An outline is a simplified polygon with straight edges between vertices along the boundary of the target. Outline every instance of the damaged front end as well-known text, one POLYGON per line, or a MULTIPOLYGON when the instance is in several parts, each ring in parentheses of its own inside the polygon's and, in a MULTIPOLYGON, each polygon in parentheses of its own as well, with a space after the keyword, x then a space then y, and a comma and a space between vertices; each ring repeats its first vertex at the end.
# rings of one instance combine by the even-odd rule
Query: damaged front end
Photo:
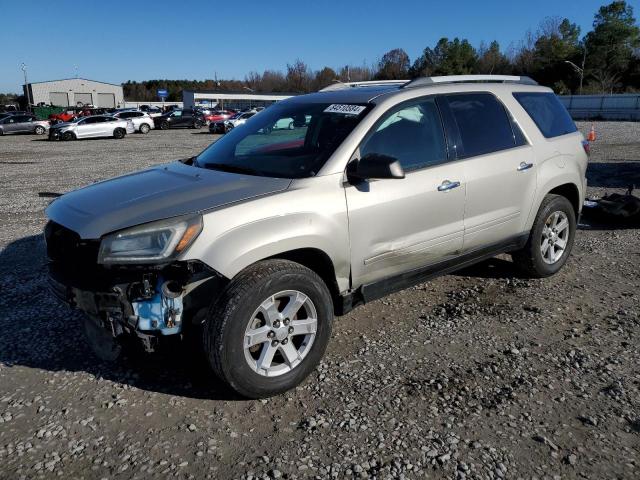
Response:
POLYGON ((50 220, 45 230, 45 236, 49 261, 49 282, 52 292, 65 303, 86 313, 93 326, 109 333, 111 339, 120 339, 124 336, 133 337, 140 340, 146 351, 154 351, 163 337, 183 335, 203 322, 211 303, 227 282, 225 278, 201 262, 172 260, 156 263, 103 264, 98 262, 101 251, 101 240, 83 240, 77 233, 50 220))

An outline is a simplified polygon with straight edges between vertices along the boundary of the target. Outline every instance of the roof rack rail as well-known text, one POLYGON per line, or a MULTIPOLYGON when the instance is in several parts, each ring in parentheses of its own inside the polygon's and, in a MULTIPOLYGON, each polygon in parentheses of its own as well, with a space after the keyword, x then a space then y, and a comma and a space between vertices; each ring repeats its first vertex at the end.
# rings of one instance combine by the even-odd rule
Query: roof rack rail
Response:
POLYGON ((378 86, 402 86, 410 82, 410 80, 375 80, 371 81, 345 82, 337 81, 330 85, 319 90, 320 91, 330 91, 341 90, 351 88, 365 87, 378 86))
POLYGON ((406 88, 424 86, 436 84, 459 83, 486 82, 495 83, 516 83, 528 85, 539 85, 536 81, 527 76, 495 75, 452 75, 450 76, 420 77, 413 80, 403 85, 402 88, 406 88))

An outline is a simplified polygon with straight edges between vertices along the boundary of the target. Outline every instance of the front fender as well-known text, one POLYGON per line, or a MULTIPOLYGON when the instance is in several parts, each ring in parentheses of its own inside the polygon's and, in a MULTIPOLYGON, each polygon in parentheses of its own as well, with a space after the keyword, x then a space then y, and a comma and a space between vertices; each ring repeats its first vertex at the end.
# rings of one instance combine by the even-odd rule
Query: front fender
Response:
POLYGON ((203 216, 203 232, 186 253, 185 259, 200 260, 227 278, 232 278, 248 266, 261 260, 295 250, 312 248, 323 252, 331 259, 336 275, 336 281, 341 292, 348 290, 350 270, 348 220, 344 192, 339 182, 343 175, 312 178, 297 182, 299 186, 276 194, 208 213, 203 216))

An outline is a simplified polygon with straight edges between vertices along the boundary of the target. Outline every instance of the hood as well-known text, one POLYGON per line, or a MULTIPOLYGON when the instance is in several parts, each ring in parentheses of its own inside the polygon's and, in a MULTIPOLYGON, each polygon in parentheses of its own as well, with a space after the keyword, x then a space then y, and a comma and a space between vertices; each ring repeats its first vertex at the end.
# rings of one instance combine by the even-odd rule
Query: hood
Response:
POLYGON ((72 126, 75 124, 72 122, 64 122, 62 123, 58 123, 52 126, 51 128, 62 128, 72 126))
POLYGON ((84 239, 97 239, 105 234, 125 228, 161 219, 208 210, 255 197, 285 190, 291 184, 291 179, 285 179, 244 175, 192 167, 178 161, 94 184, 66 194, 53 201, 45 211, 51 220, 76 232, 84 239))

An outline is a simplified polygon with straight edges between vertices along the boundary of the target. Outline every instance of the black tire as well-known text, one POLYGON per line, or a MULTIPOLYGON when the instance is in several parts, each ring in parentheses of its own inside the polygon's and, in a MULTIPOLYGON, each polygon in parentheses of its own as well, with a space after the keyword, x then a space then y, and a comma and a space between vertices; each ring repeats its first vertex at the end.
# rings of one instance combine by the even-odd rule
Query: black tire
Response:
POLYGON ((528 276, 535 278, 544 278, 555 274, 562 268, 568 259, 574 242, 577 223, 574 209, 571 203, 566 197, 553 194, 549 194, 544 197, 535 219, 528 239, 524 248, 511 254, 514 263, 528 276), (543 258, 541 247, 543 240, 543 231, 547 221, 554 212, 562 212, 567 218, 569 225, 568 237, 562 255, 553 263, 547 263, 543 258))
POLYGON ((197 129, 203 128, 201 127, 203 126, 202 122, 198 121, 195 121, 193 124, 192 128, 197 129))
POLYGON ((44 127, 39 125, 35 127, 34 132, 37 135, 43 135, 45 132, 46 131, 44 127))
POLYGON ((122 139, 125 137, 126 133, 126 132, 124 129, 120 128, 116 128, 113 133, 113 137, 116 139, 122 139))
POLYGON ((333 316, 333 306, 330 292, 321 278, 313 271, 297 263, 285 260, 272 259, 260 262, 246 269, 234 278, 211 308, 203 332, 203 340, 205 353, 214 372, 219 378, 237 393, 248 398, 263 398, 279 394, 295 387, 307 377, 321 360, 331 335, 333 316), (287 290, 296 290, 303 293, 313 302, 317 316, 317 327, 314 340, 306 356, 288 372, 275 376, 265 376, 258 373, 250 366, 245 356, 244 343, 245 333, 254 313, 264 300, 277 293, 287 290))
POLYGON ((150 130, 151 128, 149 124, 144 123, 142 124, 141 124, 139 128, 139 132, 143 134, 147 134, 150 130))
POLYGON ((169 123, 165 121, 163 121, 162 123, 161 121, 160 128, 161 130, 165 130, 169 129, 169 123))
POLYGON ((66 141, 68 141, 75 140, 76 138, 73 132, 67 131, 62 135, 62 139, 66 141))

